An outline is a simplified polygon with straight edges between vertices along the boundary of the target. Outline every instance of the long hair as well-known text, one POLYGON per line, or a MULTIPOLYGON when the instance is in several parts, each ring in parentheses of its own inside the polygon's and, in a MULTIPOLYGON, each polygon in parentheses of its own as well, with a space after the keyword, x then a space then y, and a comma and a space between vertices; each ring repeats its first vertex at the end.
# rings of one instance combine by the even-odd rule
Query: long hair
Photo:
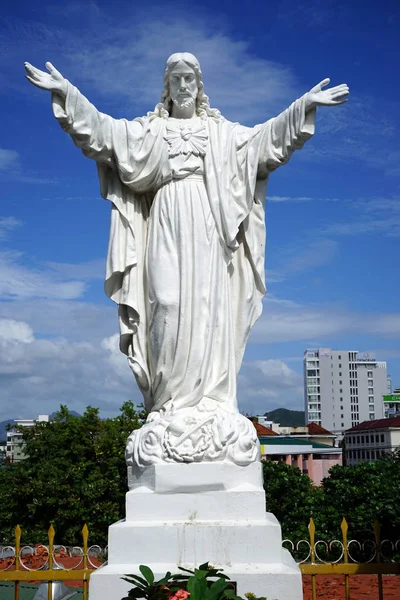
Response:
POLYGON ((196 114, 203 119, 210 117, 220 121, 223 118, 219 110, 211 108, 208 96, 204 93, 204 85, 202 79, 202 73, 198 59, 193 54, 184 52, 185 53, 174 53, 168 58, 164 74, 164 88, 161 97, 161 103, 157 104, 154 110, 149 116, 157 116, 166 119, 171 115, 172 109, 172 102, 170 94, 169 75, 171 71, 177 63, 182 61, 194 71, 196 77, 198 89, 198 94, 196 100, 196 114))

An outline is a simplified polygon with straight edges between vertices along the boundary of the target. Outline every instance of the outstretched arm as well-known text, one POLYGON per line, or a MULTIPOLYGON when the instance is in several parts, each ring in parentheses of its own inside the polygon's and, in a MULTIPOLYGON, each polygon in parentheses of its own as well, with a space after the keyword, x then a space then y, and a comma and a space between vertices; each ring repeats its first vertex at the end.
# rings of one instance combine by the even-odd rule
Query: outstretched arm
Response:
POLYGON ((346 102, 349 91, 348 85, 343 84, 323 90, 329 83, 330 79, 324 79, 307 93, 293 103, 290 107, 274 118, 266 122, 262 127, 261 150, 259 160, 259 176, 264 177, 270 172, 287 163, 295 150, 301 149, 306 141, 314 134, 315 124, 316 106, 337 106, 346 102))
MULTIPOLYGON (((33 85, 52 93, 52 102, 53 112, 62 127, 72 138, 75 144, 81 149, 85 156, 95 159, 99 163, 114 166, 118 160, 124 161, 126 158, 124 153, 127 147, 127 122, 123 119, 117 120, 99 111, 48 61, 46 65, 48 73, 40 70, 28 63, 25 63, 26 77, 33 85)), ((130 134, 134 137, 139 136, 141 132, 141 125, 136 121, 129 123, 130 134)))

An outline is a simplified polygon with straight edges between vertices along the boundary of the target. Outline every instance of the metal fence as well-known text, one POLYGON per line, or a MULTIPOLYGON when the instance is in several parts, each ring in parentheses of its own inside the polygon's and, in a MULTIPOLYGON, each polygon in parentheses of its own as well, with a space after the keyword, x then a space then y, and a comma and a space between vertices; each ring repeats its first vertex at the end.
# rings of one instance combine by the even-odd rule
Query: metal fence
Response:
MULTIPOLYGON (((400 575, 400 569, 399 555, 400 551, 400 539, 394 542, 387 539, 381 540, 380 526, 378 521, 375 522, 371 535, 362 540, 348 539, 348 524, 344 517, 341 524, 341 539, 326 541, 316 539, 316 528, 312 518, 309 523, 309 539, 294 543, 290 540, 284 540, 282 544, 294 554, 303 575, 311 575, 311 582, 312 600, 317 600, 317 583, 316 579, 318 575, 343 575, 345 586, 345 600, 350 600, 350 575, 377 575, 379 600, 384 600, 382 575, 400 575)), ((399 583, 399 599, 400 597, 400 581, 399 583)))
MULTIPOLYGON (((400 541, 381 540, 380 527, 377 521, 370 536, 362 541, 348 538, 348 524, 344 518, 341 524, 341 539, 326 541, 316 539, 316 531, 314 521, 310 519, 309 528, 309 540, 303 539, 295 543, 288 539, 283 541, 284 547, 288 548, 294 556, 303 575, 311 575, 311 591, 313 600, 317 599, 317 575, 342 575, 344 579, 344 600, 350 600, 350 584, 349 575, 377 575, 379 600, 384 600, 382 575, 400 575, 400 541)), ((44 582, 48 584, 47 591, 48 600, 52 600, 54 582, 79 581, 83 590, 83 600, 88 600, 88 587, 90 575, 105 559, 107 550, 97 545, 88 546, 89 531, 86 525, 82 528, 82 546, 68 547, 54 544, 55 531, 52 525, 48 531, 48 544, 40 544, 33 546, 21 546, 21 529, 18 525, 15 529, 15 546, 0 546, 0 582, 14 582, 14 600, 20 600, 20 582, 44 582)))
POLYGON ((14 582, 14 600, 20 600, 20 582, 47 582, 47 594, 48 600, 53 600, 53 586, 54 582, 76 581, 80 582, 83 589, 83 600, 88 600, 88 585, 91 572, 101 564, 104 552, 98 545, 88 547, 89 532, 86 524, 82 530, 82 546, 68 547, 54 544, 55 531, 52 524, 48 531, 48 544, 38 544, 34 546, 21 546, 21 539, 22 531, 18 525, 15 529, 15 546, 1 546, 0 551, 0 582, 14 582))

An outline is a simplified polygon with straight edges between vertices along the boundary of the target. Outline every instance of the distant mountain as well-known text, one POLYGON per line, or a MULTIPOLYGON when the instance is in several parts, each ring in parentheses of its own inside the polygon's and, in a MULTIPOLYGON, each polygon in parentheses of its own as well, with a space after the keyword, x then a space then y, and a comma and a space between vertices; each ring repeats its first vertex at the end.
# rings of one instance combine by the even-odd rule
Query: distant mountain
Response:
MULTIPOLYGON (((69 413, 73 416, 80 417, 83 416, 79 413, 73 410, 70 410, 69 413)), ((54 419, 56 415, 56 411, 54 411, 54 412, 50 414, 50 421, 54 420, 54 419)))
POLYGON ((305 425, 305 412, 303 411, 284 409, 286 408, 279 408, 264 414, 270 420, 280 424, 282 426, 301 426, 305 425))

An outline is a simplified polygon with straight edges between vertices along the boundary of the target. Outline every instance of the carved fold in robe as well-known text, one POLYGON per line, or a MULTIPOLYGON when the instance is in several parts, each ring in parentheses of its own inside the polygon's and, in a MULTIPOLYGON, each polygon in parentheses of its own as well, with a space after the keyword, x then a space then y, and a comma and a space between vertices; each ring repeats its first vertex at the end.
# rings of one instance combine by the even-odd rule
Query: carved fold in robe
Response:
POLYGON ((295 149, 299 149, 314 132, 315 110, 305 113, 305 100, 301 97, 279 116, 253 128, 248 128, 221 118, 196 119, 205 127, 207 141, 204 156, 193 157, 189 152, 177 158, 169 155, 167 125, 170 120, 151 114, 131 121, 114 119, 100 112, 69 82, 66 100, 53 94, 53 111, 60 124, 86 156, 96 159, 102 196, 112 202, 111 221, 105 287, 106 294, 119 305, 120 347, 127 356, 149 410, 157 410, 170 403, 176 409, 195 406, 205 399, 215 401, 226 411, 237 412, 236 380, 249 333, 262 308, 262 298, 265 293, 264 274, 265 237, 264 208, 269 173, 287 162, 295 149), (195 173, 188 166, 194 163, 195 173))

